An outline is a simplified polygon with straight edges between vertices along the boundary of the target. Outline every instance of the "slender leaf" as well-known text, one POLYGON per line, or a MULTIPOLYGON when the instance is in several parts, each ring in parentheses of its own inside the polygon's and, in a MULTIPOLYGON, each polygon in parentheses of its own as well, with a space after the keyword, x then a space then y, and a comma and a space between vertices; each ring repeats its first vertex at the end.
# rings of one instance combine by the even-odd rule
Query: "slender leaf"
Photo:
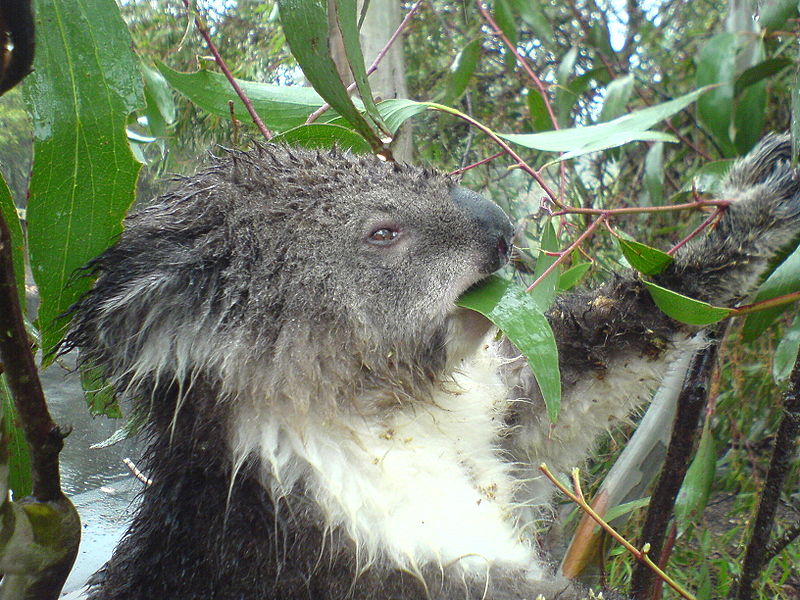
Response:
POLYGON ((644 183, 647 190, 650 205, 659 205, 663 204, 663 187, 664 169, 663 165, 664 143, 653 143, 649 149, 645 158, 644 171, 644 183))
POLYGON ((37 28, 37 52, 33 74, 26 79, 25 90, 33 121, 35 158, 30 185, 30 197, 27 213, 31 266, 40 294, 39 320, 44 353, 49 353, 60 340, 66 322, 60 316, 90 285, 88 278, 75 278, 75 272, 109 245, 120 231, 122 218, 134 199, 136 178, 141 165, 132 156, 125 129, 126 116, 141 105, 141 79, 138 60, 132 52, 130 35, 113 0, 45 0, 37 5, 37 18, 52 25, 37 28))
MULTIPOLYGON (((265 124, 274 131, 285 131, 303 124, 309 115, 325 103, 321 96, 312 88, 301 86, 283 86, 237 80, 265 124)), ((240 99, 223 75, 206 70, 201 70, 194 73, 179 73, 160 63, 156 65, 171 86, 198 106, 211 113, 226 119, 230 117, 229 101, 234 101, 234 115, 244 123, 251 123, 250 116, 240 99)), ((333 111, 327 111, 319 120, 323 122, 337 118, 338 114, 333 111)))
POLYGON ((549 113, 543 96, 535 89, 529 89, 527 95, 527 104, 534 131, 541 132, 552 130, 554 126, 549 113))
POLYGON ((577 98, 576 93, 569 89, 568 85, 573 74, 574 68, 578 55, 578 47, 572 47, 564 56, 558 66, 557 73, 557 81, 558 87, 556 88, 554 108, 560 124, 565 127, 569 122, 569 113, 577 98))
POLYGON ((482 41, 479 37, 468 43, 463 49, 459 51, 450 67, 450 75, 447 85, 447 90, 444 97, 444 103, 452 103, 458 100, 463 95, 476 68, 481 53, 482 41))
POLYGON ((378 106, 385 124, 391 133, 395 133, 406 120, 423 112, 434 109, 430 104, 406 99, 391 99, 380 102, 378 106))
POLYGON ((765 0, 759 3, 758 21, 761 27, 765 29, 774 31, 783 27, 789 18, 797 15, 798 9, 798 5, 797 0, 765 0))
POLYGON ((673 261, 673 257, 660 250, 648 246, 638 242, 618 238, 617 242, 623 254, 628 262, 634 269, 646 275, 656 275, 664 271, 673 261))
POLYGON ((625 110, 633 91, 634 80, 633 75, 629 74, 612 81, 606 88, 606 93, 604 102, 599 116, 597 122, 606 122, 625 114, 625 110))
POLYGON ((735 60, 738 43, 737 35, 733 33, 720 33, 711 38, 699 52, 696 60, 697 64, 696 79, 698 86, 718 85, 698 100, 698 116, 714 136, 715 140, 727 156, 734 156, 736 152, 729 135, 733 112, 733 87, 732 76, 735 70, 735 60))
POLYGON ((717 453, 714 437, 709 425, 709 419, 706 419, 696 454, 689 467, 675 503, 675 516, 679 534, 683 533, 686 529, 706 508, 710 495, 715 473, 717 453))
POLYGON ((2 174, 0 174, 0 210, 11 234, 12 241, 11 246, 12 261, 21 310, 25 313, 26 301, 25 289, 24 244, 24 237, 19 217, 9 189, 2 174))
POLYGON ((175 122, 176 118, 176 110, 172 92, 167 81, 162 73, 146 64, 141 64, 142 71, 145 84, 145 90, 151 96, 158 111, 166 124, 171 124, 175 122))
POLYGON ((778 73, 787 67, 793 65, 795 62, 787 58, 770 58, 759 63, 745 70, 737 77, 734 87, 734 96, 737 97, 748 87, 766 79, 778 73))
POLYGON ((460 298, 458 305, 481 313, 499 327, 526 357, 538 384, 546 405, 551 422, 555 422, 559 413, 561 389, 557 349, 553 332, 545 316, 539 309, 538 305, 522 287, 496 276, 490 276, 478 287, 469 291, 460 298))
POLYGON ((511 142, 530 148, 547 151, 558 152, 578 151, 591 146, 596 150, 615 146, 604 145, 606 141, 613 136, 616 145, 621 145, 621 140, 653 139, 652 132, 645 134, 652 126, 682 110, 711 88, 702 88, 670 101, 627 114, 612 121, 596 125, 530 134, 510 134, 502 133, 498 135, 511 142))
MULTIPOLYGON (((518 41, 517 30, 513 13, 507 0, 495 0, 494 19, 500 29, 513 46, 516 46, 518 41)), ((506 69, 513 72, 516 62, 516 58, 510 50, 504 48, 504 62, 506 69)))
POLYGON ((561 291, 569 290, 578 284, 591 267, 591 262, 584 262, 573 266, 562 273, 559 278, 558 285, 558 289, 561 291))
POLYGON ((731 309, 713 306, 707 303, 687 297, 657 285, 651 282, 644 282, 658 308, 672 318, 691 325, 702 326, 710 325, 727 317, 730 313, 731 309))
MULTIPOLYGON (((543 226, 539 255, 538 255, 533 275, 534 280, 538 279, 558 258, 545 252, 554 252, 558 250, 558 242, 552 222, 548 221, 543 226)), ((545 312, 550 306, 555 297, 558 279, 558 270, 554 269, 547 277, 537 284, 537 285, 529 294, 531 298, 537 305, 541 312, 545 312)))
POLYGON ((330 44, 327 5, 326 0, 278 0, 282 24, 285 36, 294 57, 301 67, 308 80, 319 94, 366 139, 375 152, 383 151, 383 143, 376 132, 374 124, 370 123, 354 104, 341 79, 334 61, 329 52, 330 44))
POLYGON ((772 372, 773 378, 776 382, 780 382, 788 378, 796 361, 800 347, 800 313, 794 319, 790 327, 786 330, 775 351, 773 359, 772 372))
POLYGON ((547 43, 553 43, 553 29, 550 20, 545 13, 544 8, 544 3, 541 3, 537 0, 508 0, 509 4, 514 12, 516 12, 541 40, 547 43))
POLYGON ((694 173, 692 177, 681 189, 682 192, 690 192, 694 189, 700 193, 715 195, 721 193, 721 183, 735 161, 734 159, 723 159, 704 164, 694 173))
MULTIPOLYGON (((760 286, 753 301, 757 302, 773 298, 794 292, 800 291, 800 247, 798 247, 778 266, 760 286)), ((743 335, 746 340, 752 340, 762 334, 775 319, 792 305, 786 304, 773 307, 748 315, 743 326, 743 335)))
MULTIPOLYGON (((349 66, 365 109, 367 120, 373 127, 382 128, 381 118, 372 96, 360 43, 357 19, 357 0, 334 0, 336 20, 338 24, 349 66)), ((366 5, 363 10, 366 14, 366 5)))
POLYGON ((318 149, 337 147, 350 150, 357 153, 368 153, 372 150, 365 140, 358 134, 352 130, 342 126, 333 124, 314 124, 302 125, 276 136, 271 140, 275 143, 283 143, 299 145, 307 148, 318 149))
POLYGON ((5 436, 9 453, 9 474, 8 485, 14 493, 14 497, 18 500, 30 494, 32 489, 32 478, 29 449, 22 429, 18 425, 17 415, 14 406, 10 390, 4 375, 0 374, 0 418, 2 429, 0 433, 0 437, 5 436))

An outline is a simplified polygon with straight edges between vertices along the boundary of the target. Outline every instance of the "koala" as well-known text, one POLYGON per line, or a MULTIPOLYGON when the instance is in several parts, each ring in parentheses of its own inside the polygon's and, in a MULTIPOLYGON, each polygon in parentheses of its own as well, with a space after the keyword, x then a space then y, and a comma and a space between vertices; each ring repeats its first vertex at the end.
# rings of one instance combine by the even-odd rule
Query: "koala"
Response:
MULTIPOLYGON (((512 248, 513 227, 501 209, 438 172, 338 151, 319 152, 269 145, 246 152, 234 151, 127 218, 122 237, 88 267, 97 277, 94 287, 75 305, 65 348, 79 348, 83 361, 99 367, 143 420, 147 449, 142 462, 153 484, 145 489, 129 529, 107 564, 88 584, 92 600, 440 599, 562 599, 585 597, 583 592, 552 572, 538 536, 552 519, 552 487, 536 469, 541 462, 561 472, 581 463, 599 434, 643 404, 677 356, 703 346, 702 333, 659 312, 636 273, 620 274, 601 288, 561 296, 546 314, 558 341, 563 394, 559 421, 551 425, 532 374, 518 350, 483 317, 454 305, 461 294, 506 264, 512 248)), ((751 293, 771 259, 800 233, 800 187, 787 136, 770 136, 729 171, 722 196, 733 201, 717 225, 676 251, 673 264, 653 280, 684 295, 731 306, 751 293)))

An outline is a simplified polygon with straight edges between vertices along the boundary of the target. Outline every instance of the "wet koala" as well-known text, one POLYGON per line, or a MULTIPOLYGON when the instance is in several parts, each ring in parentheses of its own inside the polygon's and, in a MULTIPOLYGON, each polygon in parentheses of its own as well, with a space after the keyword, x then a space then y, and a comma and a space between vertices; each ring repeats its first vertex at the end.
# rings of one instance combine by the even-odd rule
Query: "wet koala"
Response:
MULTIPOLYGON (((547 314, 559 345, 564 402, 558 422, 551 427, 533 377, 520 353, 479 315, 455 307, 457 297, 508 262, 513 226, 499 208, 440 173, 363 156, 267 146, 230 154, 129 217, 119 241, 92 263, 97 284, 75 307, 66 348, 78 347, 84 360, 101 367, 117 389, 146 418, 144 468, 151 479, 128 531, 109 562, 91 581, 89 597, 95 600, 436 599, 570 599, 584 595, 551 572, 536 536, 549 519, 552 488, 536 469, 541 462, 563 472, 583 461, 597 435, 644 403, 676 356, 701 346, 702 334, 659 313, 637 275, 624 273, 600 289, 561 296, 547 314)), ((683 246, 655 282, 694 298, 731 306, 752 291, 769 260, 800 233, 800 182, 790 163, 789 138, 772 135, 730 170, 722 196, 733 201, 717 226, 683 246)))

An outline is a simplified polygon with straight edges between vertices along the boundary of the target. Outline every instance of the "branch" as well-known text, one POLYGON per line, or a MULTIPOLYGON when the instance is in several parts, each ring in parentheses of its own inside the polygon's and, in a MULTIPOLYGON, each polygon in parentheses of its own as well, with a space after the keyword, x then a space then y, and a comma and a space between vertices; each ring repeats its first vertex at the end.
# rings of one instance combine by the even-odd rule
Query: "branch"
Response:
POLYGON ((749 543, 748 543, 742 568, 742 574, 737 585, 732 587, 729 599, 748 600, 753 596, 753 585, 767 559, 769 539, 774 520, 783 482, 788 472, 800 432, 800 360, 798 360, 791 375, 790 384, 783 398, 783 417, 780 423, 767 476, 760 499, 749 543))
POLYGON ((267 141, 273 138, 272 134, 262 121, 249 98, 244 92, 236 81, 227 65, 221 56, 204 24, 201 20, 198 12, 192 9, 189 0, 182 0, 184 5, 189 12, 193 14, 195 23, 200 33, 204 39, 216 62, 243 103, 253 121, 267 141))
MULTIPOLYGON (((707 385, 715 363, 720 340, 725 326, 719 326, 709 334, 713 341, 705 348, 694 355, 678 399, 676 416, 662 472, 653 491, 640 538, 649 544, 654 554, 661 555, 667 528, 674 508, 675 501, 686 474, 697 433, 701 413, 706 403, 708 392, 707 385)), ((652 597, 656 583, 653 571, 644 565, 639 564, 633 571, 631 582, 631 594, 636 598, 644 599, 652 597)))
POLYGON ((58 458, 65 436, 52 419, 48 411, 20 307, 11 253, 12 243, 10 231, 1 213, 0 215, 0 358, 16 409, 18 413, 30 451, 33 484, 32 495, 38 502, 60 501, 66 499, 61 489, 58 458))

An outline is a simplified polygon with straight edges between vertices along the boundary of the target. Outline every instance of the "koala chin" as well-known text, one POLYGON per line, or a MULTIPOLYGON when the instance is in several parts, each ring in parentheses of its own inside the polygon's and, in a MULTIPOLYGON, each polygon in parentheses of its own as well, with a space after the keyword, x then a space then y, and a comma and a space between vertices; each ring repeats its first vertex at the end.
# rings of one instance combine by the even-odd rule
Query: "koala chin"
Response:
MULTIPOLYGON (((108 564, 91 580, 89 597, 95 600, 440 599, 576 599, 584 594, 551 572, 537 536, 551 520, 551 488, 535 468, 542 462, 561 472, 581 463, 599 433, 643 404, 678 355, 701 346, 702 334, 659 313, 636 274, 620 274, 602 288, 561 296, 547 314, 559 346, 563 393, 560 420, 551 426, 532 375, 517 349, 480 316, 454 307, 459 295, 506 263, 512 244, 512 226, 500 208, 434 171, 343 153, 260 146, 249 152, 233 152, 129 217, 119 241, 91 264, 97 284, 73 309, 72 327, 64 348, 79 348, 83 361, 100 367, 145 422, 147 487, 129 529, 108 564)), ((733 305, 753 289, 768 262, 800 232, 800 189, 787 136, 771 136, 731 169, 722 196, 733 201, 717 226, 682 247, 656 283, 716 305, 733 305)))

